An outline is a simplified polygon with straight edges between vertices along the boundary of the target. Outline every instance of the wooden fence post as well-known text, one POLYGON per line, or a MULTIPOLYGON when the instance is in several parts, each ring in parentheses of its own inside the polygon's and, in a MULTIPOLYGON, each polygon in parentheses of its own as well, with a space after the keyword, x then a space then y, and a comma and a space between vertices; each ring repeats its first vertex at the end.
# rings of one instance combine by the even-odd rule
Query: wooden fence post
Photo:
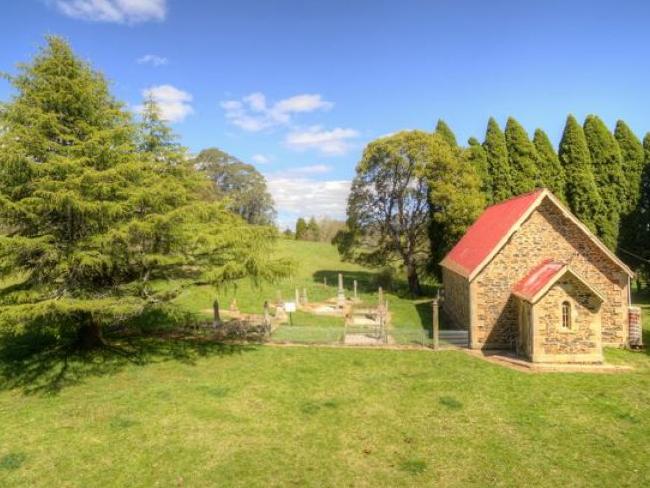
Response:
POLYGON ((432 321, 433 349, 438 351, 439 347, 439 307, 438 298, 434 298, 432 302, 432 321))

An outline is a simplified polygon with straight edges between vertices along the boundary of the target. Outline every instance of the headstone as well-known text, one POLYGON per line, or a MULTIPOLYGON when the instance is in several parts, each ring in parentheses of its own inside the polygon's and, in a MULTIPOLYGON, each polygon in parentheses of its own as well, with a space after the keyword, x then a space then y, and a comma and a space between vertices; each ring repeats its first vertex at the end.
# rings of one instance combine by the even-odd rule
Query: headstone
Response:
POLYGON ((285 310, 284 310, 283 306, 277 306, 276 309, 275 317, 280 323, 284 323, 287 319, 287 315, 285 310))
POLYGON ((298 307, 301 305, 299 289, 297 287, 295 290, 295 299, 296 307, 298 307))
POLYGON ((345 294, 343 286, 343 277, 342 273, 338 273, 338 281, 337 302, 337 306, 342 309, 345 305, 345 294))
POLYGON ((267 302, 266 300, 264 303, 264 315, 263 322, 265 327, 270 327, 271 323, 271 319, 268 300, 267 302))
POLYGON ((357 280, 354 280, 353 282, 354 294, 354 298, 355 300, 358 299, 357 290, 357 280))
POLYGON ((215 299, 213 303, 213 327, 216 328, 220 326, 221 324, 219 305, 218 299, 215 299))
POLYGON ((303 288, 302 304, 305 305, 309 304, 308 303, 307 289, 305 288, 303 288))

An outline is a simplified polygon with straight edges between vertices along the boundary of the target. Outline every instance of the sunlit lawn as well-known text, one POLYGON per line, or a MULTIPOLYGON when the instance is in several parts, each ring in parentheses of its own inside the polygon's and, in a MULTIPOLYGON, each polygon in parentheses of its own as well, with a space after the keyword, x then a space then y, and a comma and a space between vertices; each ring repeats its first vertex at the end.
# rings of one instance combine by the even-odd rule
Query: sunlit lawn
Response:
POLYGON ((2 363, 4 388, 0 393, 0 486, 50 487, 167 486, 523 486, 647 486, 650 481, 648 466, 648 439, 650 435, 650 357, 644 353, 609 351, 608 358, 637 366, 635 371, 622 374, 528 374, 493 365, 459 352, 402 351, 258 346, 229 348, 185 342, 147 342, 136 365, 120 355, 107 353, 87 362, 71 357, 65 371, 59 355, 40 355, 27 360, 2 363))

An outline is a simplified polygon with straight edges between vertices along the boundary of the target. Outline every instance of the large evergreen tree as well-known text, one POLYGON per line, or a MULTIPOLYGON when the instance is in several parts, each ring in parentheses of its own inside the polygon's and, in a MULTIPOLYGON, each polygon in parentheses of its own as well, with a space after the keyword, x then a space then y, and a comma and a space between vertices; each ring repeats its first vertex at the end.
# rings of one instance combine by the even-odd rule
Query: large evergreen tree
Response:
POLYGON ((102 326, 117 323, 151 308, 164 306, 194 279, 218 285, 243 277, 270 278, 285 270, 282 263, 266 262, 274 229, 250 227, 217 202, 203 199, 206 181, 188 165, 161 161, 145 147, 138 148, 137 128, 121 105, 110 95, 105 78, 75 56, 66 42, 53 36, 31 63, 22 65, 18 74, 9 78, 17 93, 0 113, 0 148, 0 272, 5 280, 0 290, 0 324, 4 329, 57 328, 59 333, 74 332, 82 346, 90 347, 103 343, 102 326), (154 283, 179 277, 172 289, 161 290, 154 283))
POLYGON ((508 153, 508 158, 511 171, 511 190, 514 195, 518 195, 532 190, 542 185, 538 167, 538 156, 534 146, 524 128, 513 117, 509 117, 506 124, 505 131, 505 136, 508 153))
POLYGON ((533 143, 537 151, 538 157, 540 175, 543 185, 550 190, 559 198, 563 201, 566 201, 565 192, 565 176, 564 169, 560 163, 558 156, 553 147, 546 133, 540 129, 536 129, 533 138, 533 143))
POLYGON ((622 204, 622 209, 623 215, 631 214, 637 206, 640 195, 641 187, 641 177, 644 165, 644 149, 642 143, 627 125, 622 120, 618 120, 615 127, 614 136, 620 149, 622 158, 622 172, 624 176, 625 194, 622 204))
POLYGON ((435 133, 439 135, 443 139, 452 147, 458 147, 457 140, 453 132, 443 119, 438 119, 437 124, 435 129, 435 133))
POLYGON ((610 248, 614 249, 618 241, 621 208, 624 201, 625 189, 622 168, 622 159, 619 147, 613 135, 601 119, 594 115, 590 115, 585 118, 584 127, 585 137, 590 154, 592 170, 596 184, 604 206, 600 235, 610 248))
MULTIPOLYGON (((596 185, 592 170, 589 151, 583 130, 573 115, 568 115, 559 148, 559 158, 564 168, 566 176, 566 196, 571 210, 581 221, 595 233, 602 237, 604 206, 596 185)), ((614 246, 616 242, 605 242, 609 246, 614 246)))
POLYGON ((490 117, 487 126, 485 140, 483 144, 487 155, 488 171, 492 186, 492 200, 496 203, 506 199, 512 196, 512 179, 511 170, 508 158, 508 152, 504 134, 495 119, 490 117))
POLYGON ((475 137, 470 137, 468 141, 467 155, 467 159, 474 169, 481 182, 481 190, 485 197, 486 203, 492 203, 492 181, 488 166, 487 154, 485 149, 475 137))

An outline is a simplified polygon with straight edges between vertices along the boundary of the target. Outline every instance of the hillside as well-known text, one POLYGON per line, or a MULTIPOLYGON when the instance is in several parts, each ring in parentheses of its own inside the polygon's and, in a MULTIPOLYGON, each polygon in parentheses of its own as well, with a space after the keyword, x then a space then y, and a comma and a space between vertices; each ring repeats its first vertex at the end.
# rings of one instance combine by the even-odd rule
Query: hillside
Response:
MULTIPOLYGON (((214 299, 218 297, 222 308, 227 308, 235 298, 240 311, 251 313, 262 313, 264 300, 276 300, 279 291, 284 300, 293 300, 296 287, 300 290, 306 288, 309 301, 321 301, 336 296, 338 273, 342 273, 347 294, 352 295, 353 280, 357 280, 360 298, 366 303, 376 303, 378 287, 383 286, 393 318, 393 326, 399 328, 431 328, 430 298, 411 299, 408 295, 404 281, 398 277, 394 279, 391 288, 379 271, 350 263, 342 262, 335 246, 326 243, 280 239, 277 244, 277 256, 291 259, 294 264, 293 276, 275 283, 265 283, 258 287, 247 281, 240 282, 236 287, 220 290, 207 286, 196 287, 185 291, 176 302, 189 312, 208 314, 214 299), (326 278, 327 286, 323 283, 326 278)), ((297 313, 295 318, 306 325, 323 318, 297 313)))

